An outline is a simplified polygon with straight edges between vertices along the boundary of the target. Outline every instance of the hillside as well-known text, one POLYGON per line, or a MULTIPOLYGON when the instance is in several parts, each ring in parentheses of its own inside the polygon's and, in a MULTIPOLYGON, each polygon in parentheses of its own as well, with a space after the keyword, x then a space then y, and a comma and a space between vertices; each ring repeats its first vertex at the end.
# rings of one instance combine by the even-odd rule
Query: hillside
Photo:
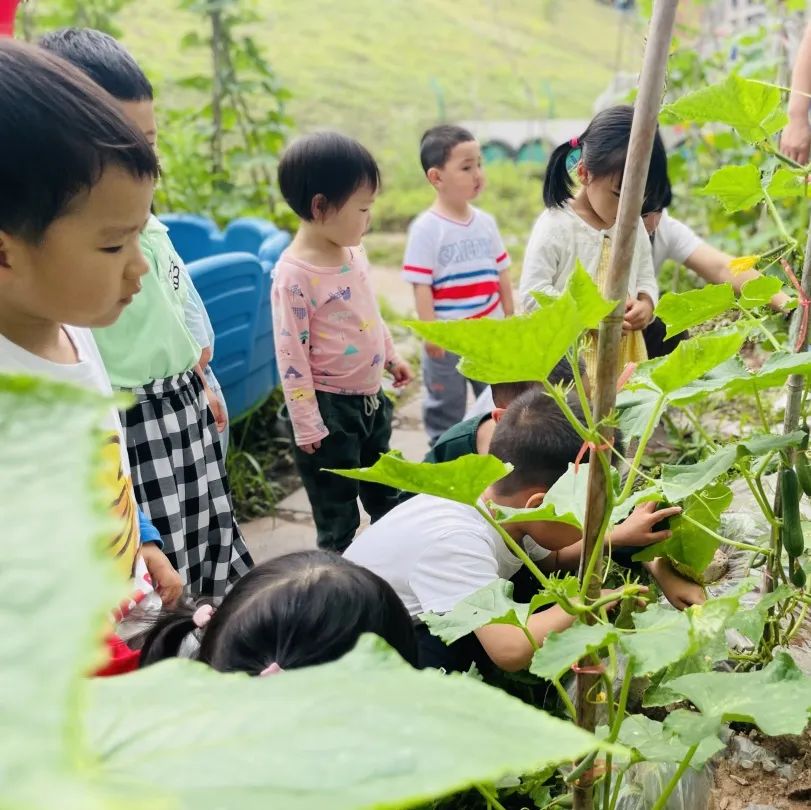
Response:
MULTIPOLYGON (((595 0, 346 0, 342 3, 326 3, 322 0, 255 0, 263 21, 250 27, 294 97, 289 106, 297 127, 336 126, 365 140, 390 164, 414 144, 419 132, 437 118, 440 96, 450 118, 525 118, 553 114, 559 117, 589 116, 594 97, 604 89, 615 69, 621 15, 595 0)), ((125 41, 155 79, 164 105, 178 98, 171 81, 201 68, 205 53, 180 49, 181 35, 194 28, 198 18, 162 0, 141 0, 130 5, 120 17, 125 41)), ((625 31, 621 65, 628 70, 637 67, 641 49, 641 29, 625 31)))

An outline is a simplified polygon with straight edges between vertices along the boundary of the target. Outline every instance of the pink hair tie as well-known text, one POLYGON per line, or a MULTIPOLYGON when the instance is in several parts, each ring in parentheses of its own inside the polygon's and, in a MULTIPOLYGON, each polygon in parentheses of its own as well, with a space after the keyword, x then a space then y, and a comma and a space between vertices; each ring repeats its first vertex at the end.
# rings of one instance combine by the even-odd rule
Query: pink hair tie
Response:
POLYGON ((209 604, 205 604, 196 609, 192 617, 193 622, 197 628, 203 629, 211 619, 214 612, 214 607, 209 604))
POLYGON ((278 674, 284 671, 276 662, 273 662, 263 670, 260 672, 259 677, 263 677, 278 674))
POLYGON ((569 142, 570 147, 574 149, 578 148, 580 145, 579 139, 577 137, 573 137, 569 142))

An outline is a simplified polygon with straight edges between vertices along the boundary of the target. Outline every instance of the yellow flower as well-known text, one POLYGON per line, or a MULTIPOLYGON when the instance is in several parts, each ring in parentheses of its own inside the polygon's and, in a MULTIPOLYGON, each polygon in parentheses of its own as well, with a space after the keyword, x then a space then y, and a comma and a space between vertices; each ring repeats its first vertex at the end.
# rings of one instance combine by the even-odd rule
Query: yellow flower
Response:
POLYGON ((748 255, 732 259, 728 266, 732 274, 736 276, 753 269, 761 257, 758 255, 748 255))

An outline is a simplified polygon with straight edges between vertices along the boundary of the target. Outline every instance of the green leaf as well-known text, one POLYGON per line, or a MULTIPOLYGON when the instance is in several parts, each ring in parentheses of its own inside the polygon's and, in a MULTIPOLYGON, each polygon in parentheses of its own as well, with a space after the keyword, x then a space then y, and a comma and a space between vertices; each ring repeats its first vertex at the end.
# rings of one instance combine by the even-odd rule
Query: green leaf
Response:
POLYGON ((662 296, 654 313, 667 325, 666 338, 697 325, 702 324, 734 307, 735 298, 731 283, 708 284, 702 288, 680 293, 669 292, 662 296))
MULTIPOLYGON (((618 738, 618 742, 637 751, 645 760, 657 762, 680 763, 686 755, 690 746, 681 740, 679 736, 665 725, 640 714, 628 716, 622 724, 618 738)), ((689 765, 696 770, 700 770, 709 758, 725 747, 718 737, 704 737, 689 765)))
POLYGON ((503 319, 486 318, 457 321, 410 321, 405 324, 423 338, 461 356, 459 370, 467 377, 489 383, 544 380, 584 330, 597 327, 601 319, 613 310, 614 303, 605 300, 582 266, 578 264, 561 295, 554 299, 538 296, 540 307, 530 314, 503 319))
POLYGON ((768 186, 767 190, 771 198, 775 200, 786 198, 801 197, 805 197, 809 195, 809 187, 804 175, 799 175, 784 167, 780 167, 774 174, 768 186))
POLYGON ((618 634, 615 628, 609 624, 588 625, 582 622, 578 622, 562 632, 552 632, 548 634, 542 647, 535 652, 529 671, 536 676, 556 681, 575 663, 589 653, 595 652, 605 645, 618 642, 618 634))
POLYGON ((721 724, 719 718, 708 718, 687 709, 675 709, 667 715, 664 721, 664 726, 666 730, 678 736, 681 741, 689 746, 701 742, 708 737, 717 736, 721 724))
POLYGON ((658 392, 645 388, 639 388, 635 390, 625 388, 617 394, 616 406, 619 412, 619 426, 626 441, 642 436, 649 421, 653 415, 654 409, 656 412, 654 419, 658 422, 667 405, 665 399, 660 397, 658 392))
POLYGON ((655 604, 647 606, 644 612, 634 614, 634 625, 639 632, 631 634, 623 634, 620 639, 621 649, 635 661, 634 672, 636 676, 649 675, 655 673, 686 655, 690 645, 689 622, 686 614, 655 604))
POLYGON ((739 300, 740 305, 745 309, 753 309, 768 304, 772 297, 782 289, 782 284, 779 278, 763 275, 745 282, 741 289, 741 294, 739 300))
POLYGON ((668 687, 689 700, 708 718, 717 718, 721 721, 734 721, 755 723, 766 735, 801 734, 807 724, 811 699, 811 680, 800 671, 786 652, 778 652, 773 660, 763 670, 746 673, 723 673, 715 672, 684 675, 668 683, 668 687))
POLYGON ((338 475, 356 480, 387 485, 410 492, 425 493, 471 505, 475 505, 484 491, 493 483, 509 474, 512 467, 489 455, 470 454, 451 461, 434 464, 409 462, 397 451, 392 451, 381 456, 373 466, 354 470, 328 470, 338 475))
MULTIPOLYGON (((0 510, 4 524, 3 541, 6 552, 0 570, 0 635, 4 643, 3 686, 0 690, 0 757, 5 771, 22 784, 33 769, 49 772, 54 780, 69 757, 78 762, 87 754, 85 742, 77 731, 77 702, 88 672, 101 662, 97 644, 104 630, 108 610, 127 594, 124 574, 111 559, 101 559, 99 550, 121 527, 110 518, 96 484, 101 441, 97 428, 111 402, 86 390, 27 377, 0 375, 0 510)), ((1 780, 0 795, 9 780, 1 780)), ((50 804, 64 806, 59 799, 50 804)))
POLYGON ((714 196, 721 202, 725 210, 729 213, 746 210, 755 206, 763 199, 763 190, 760 177, 760 171, 752 163, 741 166, 726 166, 714 172, 709 181, 698 193, 705 196, 714 196))
POLYGON ((683 503, 683 513, 670 519, 670 528, 672 535, 668 540, 649 546, 634 556, 634 560, 648 561, 660 556, 666 556, 691 572, 694 578, 698 579, 711 561, 720 542, 704 529, 716 532, 720 526, 720 516, 729 506, 732 500, 732 491, 725 485, 716 483, 696 494, 691 495, 683 503), (697 521, 704 528, 700 528, 686 520, 685 516, 697 521))
MULTIPOLYGON (((703 334, 681 342, 672 353, 663 358, 648 362, 657 364, 650 369, 650 379, 662 392, 667 393, 675 391, 693 381, 738 353, 746 337, 745 333, 737 329, 731 329, 703 334)), ((647 364, 643 363, 637 371, 641 373, 647 364)))
POLYGON ((573 525, 582 527, 585 519, 589 464, 581 464, 576 472, 574 464, 570 463, 566 473, 557 480, 547 492, 544 498, 544 505, 553 507, 556 513, 562 515, 573 515, 576 521, 573 525))
POLYGON ((247 810, 277 807, 286 810, 358 810, 376 807, 409 807, 480 782, 495 782, 506 775, 534 771, 584 755, 599 744, 594 737, 473 678, 430 670, 417 671, 385 652, 379 640, 360 639, 359 649, 340 661, 264 679, 217 673, 195 662, 178 659, 153 666, 121 679, 99 679, 89 683, 91 723, 87 732, 100 756, 92 774, 150 789, 154 785, 178 799, 178 807, 211 810, 232 806, 247 810), (178 729, 194 744, 179 744, 178 729))
POLYGON ((571 512, 558 513, 553 503, 544 503, 538 508, 512 508, 488 502, 488 507, 495 520, 502 525, 514 523, 520 523, 541 521, 558 522, 577 527, 583 527, 580 518, 575 514, 571 512))
POLYGON ((722 123, 735 129, 740 136, 751 143, 762 141, 782 129, 788 118, 782 111, 781 90, 775 86, 742 78, 732 73, 725 81, 692 92, 663 108, 661 119, 663 123, 692 122, 697 124, 722 123))
POLYGON ((502 579, 498 579, 459 602, 450 612, 442 614, 426 613, 419 617, 429 628, 432 634, 438 637, 448 645, 482 627, 491 624, 505 624, 521 627, 525 625, 529 614, 529 605, 516 603, 512 598, 513 583, 502 579))
POLYGON ((794 589, 788 585, 780 585, 773 591, 763 595, 751 609, 738 611, 728 622, 728 626, 739 631, 754 645, 758 645, 762 637, 768 615, 769 608, 781 602, 794 593, 794 589))
POLYGON ((723 446, 698 463, 690 465, 662 465, 662 491, 668 501, 674 502, 683 500, 693 493, 702 489, 728 470, 736 462, 751 456, 757 457, 772 451, 800 445, 805 435, 801 430, 784 436, 769 434, 753 436, 743 441, 723 446))

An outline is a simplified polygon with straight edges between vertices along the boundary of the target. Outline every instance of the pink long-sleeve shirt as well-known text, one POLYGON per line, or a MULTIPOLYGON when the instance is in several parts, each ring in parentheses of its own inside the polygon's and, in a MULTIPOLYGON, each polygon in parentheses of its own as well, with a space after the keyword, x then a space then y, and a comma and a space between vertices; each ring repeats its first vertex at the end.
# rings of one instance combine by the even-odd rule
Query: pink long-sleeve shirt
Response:
POLYGON ((371 286, 368 261, 363 247, 349 249, 348 263, 338 267, 317 267, 283 252, 278 262, 271 296, 276 354, 283 389, 297 444, 301 446, 322 440, 329 432, 320 414, 315 391, 347 395, 372 395, 380 391, 383 369, 397 357, 389 330, 383 321, 371 286))

